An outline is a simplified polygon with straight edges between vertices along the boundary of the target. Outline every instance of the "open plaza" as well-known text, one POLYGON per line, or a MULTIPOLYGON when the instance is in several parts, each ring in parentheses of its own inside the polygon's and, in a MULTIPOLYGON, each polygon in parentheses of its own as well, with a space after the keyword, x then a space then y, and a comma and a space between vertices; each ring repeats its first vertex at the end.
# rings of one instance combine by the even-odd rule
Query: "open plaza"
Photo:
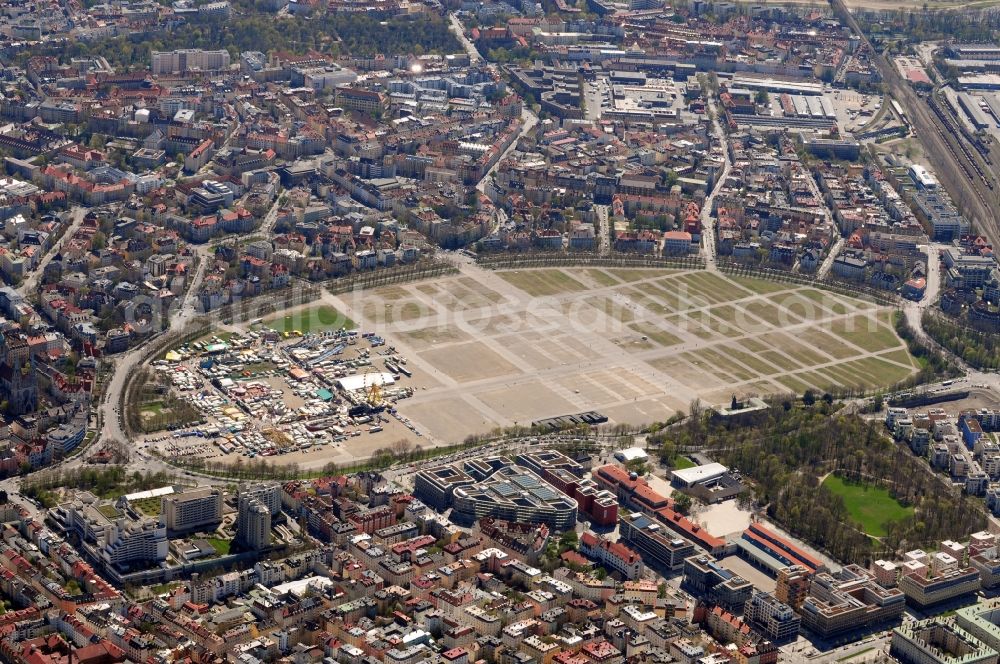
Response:
POLYGON ((270 462, 317 469, 328 463, 348 464, 399 444, 422 447, 460 443, 467 435, 564 415, 596 411, 615 424, 641 425, 686 411, 693 399, 713 407, 742 396, 885 387, 916 372, 916 364, 892 329, 892 311, 863 300, 795 284, 731 277, 718 273, 645 268, 551 268, 493 271, 466 264, 456 276, 336 296, 325 293, 321 300, 242 325, 221 326, 219 333, 170 352, 153 364, 158 383, 169 384, 170 398, 157 396, 146 417, 172 398, 192 407, 197 418, 191 425, 150 433, 145 441, 167 458, 196 458, 231 463, 241 458, 267 457, 270 462), (370 414, 364 407, 374 397, 389 407, 370 414))
POLYGON ((892 328, 892 311, 861 300, 792 284, 734 278, 700 271, 594 268, 542 269, 490 272, 468 265, 459 276, 334 298, 334 307, 393 342, 415 369, 419 388, 398 408, 436 440, 455 443, 469 434, 559 415, 597 410, 614 423, 640 424, 665 420, 697 399, 708 406, 726 403, 734 396, 887 386, 907 378, 917 367, 892 328))

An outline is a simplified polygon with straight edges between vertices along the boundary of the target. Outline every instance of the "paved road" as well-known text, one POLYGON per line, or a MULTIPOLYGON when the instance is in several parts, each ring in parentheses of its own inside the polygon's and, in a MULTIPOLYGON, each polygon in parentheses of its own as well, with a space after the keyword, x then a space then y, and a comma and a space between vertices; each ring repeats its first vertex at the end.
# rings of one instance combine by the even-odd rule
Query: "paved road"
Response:
POLYGON ((716 185, 706 198, 701 210, 702 236, 702 247, 706 268, 711 271, 718 271, 716 259, 716 220, 712 213, 715 196, 728 176, 731 169, 731 162, 727 145, 727 139, 719 122, 719 112, 713 97, 708 96, 708 107, 712 115, 712 132, 716 140, 722 147, 724 163, 723 171, 717 181, 716 185))
MULTIPOLYGON (((529 108, 523 107, 521 115, 522 126, 519 135, 496 161, 492 167, 484 175, 476 185, 477 190, 484 193, 486 183, 499 165, 516 147, 520 138, 528 134, 538 122, 538 118, 529 108)), ((485 61, 474 44, 466 36, 464 26, 453 11, 449 16, 449 26, 461 43, 468 54, 472 63, 477 64, 485 61)), ((491 69, 495 70, 494 65, 488 65, 491 69)), ((504 220, 507 215, 503 214, 504 220)))
POLYGON ((464 27, 454 12, 449 12, 449 18, 450 28, 462 44, 469 56, 472 64, 476 64, 483 60, 483 58, 478 51, 474 44, 466 37, 464 27))
POLYGON ((266 238, 271 233, 276 223, 278 212, 281 206, 280 203, 281 197, 279 196, 273 203, 271 207, 265 216, 258 230, 254 234, 263 234, 266 238))
POLYGON ((538 117, 526 106, 522 108, 521 119, 521 128, 518 135, 488 170, 476 185, 476 189, 481 192, 485 192, 485 186, 489 179, 499 166, 516 148, 520 139, 525 136, 535 127, 538 122, 538 117))
MULTIPOLYGON (((514 139, 511 143, 479 181, 475 188, 482 193, 485 193, 486 184, 499 166, 516 148, 521 137, 525 136, 537 124, 538 120, 537 116, 525 106, 522 110, 521 127, 518 137, 514 139)), ((507 214, 500 206, 496 206, 493 226, 490 235, 496 232, 507 221, 507 214)))
POLYGON ((941 284, 941 266, 939 258, 939 251, 948 245, 940 244, 933 244, 921 247, 926 253, 928 257, 927 264, 927 284, 924 298, 918 302, 906 300, 903 306, 903 311, 909 325, 922 341, 933 343, 927 336, 922 327, 922 316, 925 310, 937 300, 941 284))
MULTIPOLYGON (((119 401, 128 377, 140 367, 147 351, 147 343, 157 343, 153 340, 128 351, 116 358, 114 370, 104 392, 104 397, 98 407, 101 420, 100 440, 111 440, 130 441, 123 427, 119 405, 119 401)), ((212 248, 207 245, 194 247, 198 258, 198 266, 178 309, 173 309, 169 314, 167 333, 183 330, 199 314, 197 306, 197 295, 209 264, 212 248)), ((84 452, 75 457, 81 461, 88 455, 84 452)), ((142 468, 149 468, 149 463, 142 463, 142 468)))
POLYGON ((843 247, 846 241, 843 237, 839 237, 831 248, 819 269, 817 272, 817 279, 823 279, 828 275, 832 268, 835 259, 839 254, 843 247))
MULTIPOLYGON (((54 245, 41 260, 37 268, 28 275, 17 289, 23 295, 27 297, 33 294, 47 266, 59 252, 54 245)), ((89 209, 83 207, 75 206, 70 209, 71 218, 69 227, 64 232, 57 244, 59 246, 73 236, 82 223, 89 209)))
POLYGON ((597 228, 595 229, 597 236, 597 244, 599 255, 609 255, 611 248, 611 236, 612 230, 609 226, 609 206, 605 205, 595 205, 594 207, 597 220, 597 228))

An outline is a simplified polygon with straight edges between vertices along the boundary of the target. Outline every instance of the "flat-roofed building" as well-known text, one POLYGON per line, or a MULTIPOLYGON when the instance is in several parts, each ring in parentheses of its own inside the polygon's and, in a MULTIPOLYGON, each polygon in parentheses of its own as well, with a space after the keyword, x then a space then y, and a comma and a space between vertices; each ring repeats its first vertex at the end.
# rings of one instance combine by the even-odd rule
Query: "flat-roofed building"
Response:
POLYGON ((785 537, 780 535, 759 523, 755 523, 746 529, 736 543, 742 553, 753 562, 767 568, 774 574, 783 567, 791 565, 799 565, 811 572, 817 572, 826 568, 825 564, 815 556, 811 555, 785 537))
POLYGON ((925 620, 906 623, 894 629, 890 647, 890 654, 903 664, 997 664, 998 652, 960 627, 945 619, 936 617, 925 620))
POLYGON ((170 534, 190 532, 208 528, 214 529, 222 520, 222 510, 223 498, 221 490, 210 487, 202 487, 192 490, 161 497, 161 519, 170 534))
POLYGON ((682 568, 686 558, 694 554, 694 548, 692 543, 666 530, 662 526, 645 514, 637 512, 619 515, 619 532, 621 541, 639 552, 647 566, 666 571, 674 571, 682 568))
POLYGON ((978 604, 961 608, 956 611, 955 616, 956 624, 995 650, 1000 651, 1000 601, 993 600, 985 604, 978 604))
POLYGON ((803 602, 808 595, 811 573, 799 565, 784 567, 778 572, 776 585, 775 596, 781 601, 791 606, 797 611, 801 608, 803 602))
POLYGON ((155 51, 151 53, 151 71, 157 75, 183 73, 191 71, 216 71, 228 68, 231 60, 229 52, 224 49, 216 50, 183 49, 164 52, 155 51))
POLYGON ((995 545, 968 557, 970 566, 978 570, 980 575, 980 581, 983 588, 991 589, 1000 585, 1000 556, 995 545))
POLYGON ((899 619, 905 609, 906 597, 899 588, 882 588, 871 573, 856 565, 848 565, 837 573, 819 572, 812 577, 808 596, 804 601, 800 610, 802 626, 812 631, 822 638, 828 638, 854 630, 867 628, 899 619))
POLYGON ((683 566, 684 572, 683 587, 693 594, 709 603, 720 605, 730 610, 738 610, 744 607, 754 589, 750 582, 724 567, 711 555, 697 555, 685 559, 683 566))
POLYGON ((543 523, 558 531, 565 531, 576 525, 578 506, 574 499, 560 492, 532 472, 515 466, 506 466, 496 471, 490 476, 471 485, 460 486, 453 489, 452 518, 458 521, 476 522, 484 516, 525 523, 543 523))
POLYGON ((698 483, 708 482, 723 476, 728 472, 728 468, 721 464, 713 462, 685 469, 672 471, 671 479, 673 483, 683 488, 691 486, 698 483))
POLYGON ((165 528, 152 519, 146 518, 134 521, 124 518, 119 518, 112 521, 106 530, 101 555, 106 562, 117 567, 147 564, 160 562, 166 560, 169 544, 165 528))
POLYGON ((932 574, 928 576, 921 574, 905 574, 900 578, 899 587, 906 596, 907 602, 918 608, 924 608, 965 595, 970 595, 981 589, 980 572, 973 567, 947 569, 938 574, 932 574))
POLYGON ((416 474, 414 481, 414 490, 415 496, 428 505, 438 510, 445 510, 452 504, 452 491, 457 487, 474 484, 475 480, 460 468, 450 465, 443 465, 421 471, 416 474))
POLYGON ((792 640, 798 635, 801 619, 789 606, 769 593, 755 591, 744 607, 744 620, 765 636, 777 643, 782 643, 792 640))

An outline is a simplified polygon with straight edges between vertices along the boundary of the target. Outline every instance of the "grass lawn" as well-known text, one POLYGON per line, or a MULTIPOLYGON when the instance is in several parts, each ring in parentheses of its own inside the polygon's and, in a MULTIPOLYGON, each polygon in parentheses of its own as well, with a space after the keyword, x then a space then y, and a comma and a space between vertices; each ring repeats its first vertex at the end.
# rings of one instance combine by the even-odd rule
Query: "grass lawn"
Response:
POLYGON ((604 270, 593 269, 582 270, 582 274, 588 277, 601 287, 608 287, 617 285, 622 282, 604 270))
POLYGON ((175 588, 184 585, 178 582, 170 582, 149 587, 150 592, 155 595, 159 595, 170 592, 175 588))
POLYGON ((687 457, 678 455, 674 458, 673 465, 673 469, 677 470, 681 470, 694 467, 697 465, 687 457))
POLYGON ((738 361, 754 370, 761 376, 765 376, 777 373, 776 369, 758 356, 753 354, 747 353, 728 347, 724 350, 727 356, 738 361))
MULTIPOLYGON (((767 350, 758 353, 758 357, 783 371, 789 371, 796 370, 803 367, 787 356, 774 350, 767 350)), ((745 342, 743 345, 748 346, 745 342)))
POLYGON ((599 310, 612 319, 624 323, 632 322, 635 318, 635 314, 629 309, 609 297, 599 297, 587 300, 587 304, 599 310))
POLYGON ((624 282, 630 282, 656 278, 673 274, 677 270, 669 269, 627 268, 610 268, 605 270, 608 273, 624 282))
MULTIPOLYGON (((777 306, 771 303, 760 300, 755 300, 741 305, 745 313, 770 325, 776 327, 781 327, 785 325, 798 323, 802 320, 789 311, 783 311, 777 306)), ((753 318, 747 318, 747 323, 753 323, 753 318)))
POLYGON ((837 662, 845 662, 862 656, 874 650, 876 648, 873 646, 855 652, 850 655, 837 659, 837 662))
POLYGON ((497 275, 515 287, 532 296, 551 296, 569 292, 589 290, 584 284, 574 279, 567 273, 557 269, 536 269, 534 270, 504 271, 497 272, 497 275))
POLYGON ((715 282, 707 282, 694 273, 690 273, 673 278, 664 287, 669 288, 673 287, 681 297, 681 309, 700 308, 722 303, 731 299, 719 293, 715 282))
POLYGON ((636 323, 628 326, 637 333, 662 346, 671 346, 680 343, 681 339, 671 333, 651 324, 641 323, 636 323))
POLYGON ((231 541, 217 538, 210 538, 206 540, 216 551, 221 556, 228 555, 231 547, 231 541))
POLYGON ((855 378, 857 383, 864 384, 869 387, 886 386, 892 385, 911 375, 912 370, 888 362, 879 358, 873 357, 853 361, 843 364, 839 368, 855 378))
POLYGON ((726 302, 746 297, 752 294, 750 291, 743 288, 733 281, 721 276, 706 272, 694 272, 690 274, 691 279, 691 283, 696 284, 701 286, 703 292, 714 298, 720 302, 726 302))
POLYGON ((157 400, 151 402, 145 403, 140 406, 140 412, 144 414, 148 413, 153 416, 160 415, 163 413, 164 407, 162 401, 157 400))
POLYGON ((855 310, 855 302, 846 300, 841 297, 827 291, 811 289, 806 289, 797 291, 796 295, 806 298, 833 314, 838 315, 843 315, 855 310))
POLYGON ((120 517, 122 513, 116 508, 112 505, 108 504, 97 506, 97 510, 103 515, 110 519, 114 519, 120 517))
POLYGON ((773 281, 748 277, 732 277, 731 281, 744 288, 760 294, 775 293, 773 292, 796 289, 796 285, 780 281, 773 281))
POLYGON ((213 338, 217 338, 223 342, 228 343, 235 334, 234 332, 228 331, 213 330, 204 336, 199 338, 197 341, 207 344, 212 342, 213 338))
POLYGON ((802 394, 808 389, 811 389, 811 385, 793 376, 786 375, 779 378, 777 378, 777 382, 786 387, 792 392, 797 395, 802 394))
POLYGON ((262 361, 245 365, 244 370, 230 374, 230 378, 237 379, 252 377, 272 371, 277 370, 277 365, 269 361, 262 361))
POLYGON ((891 496, 886 489, 875 487, 868 487, 846 481, 842 478, 832 474, 824 480, 823 485, 836 495, 841 496, 851 517, 861 525, 866 533, 879 538, 885 534, 884 523, 904 519, 913 513, 913 508, 904 506, 891 496))
POLYGON ((848 318, 834 321, 829 330, 836 336, 867 351, 874 352, 898 348, 901 343, 894 330, 886 325, 877 323, 867 315, 858 315, 848 318))
POLYGON ((161 511, 161 497, 155 497, 153 498, 148 498, 135 501, 133 504, 138 510, 147 516, 152 517, 156 517, 160 515, 161 511))
MULTIPOLYGON (((708 360, 718 369, 715 373, 724 379, 726 373, 731 375, 742 381, 749 381, 756 377, 755 373, 734 362, 730 361, 726 354, 717 350, 707 349, 697 352, 697 356, 708 360)), ((693 363, 693 359, 687 358, 693 363)))
POLYGON ((275 317, 264 321, 265 325, 280 332, 291 332, 297 330, 303 333, 337 330, 343 328, 352 329, 356 327, 355 322, 345 316, 330 306, 324 305, 301 310, 289 315, 275 317))

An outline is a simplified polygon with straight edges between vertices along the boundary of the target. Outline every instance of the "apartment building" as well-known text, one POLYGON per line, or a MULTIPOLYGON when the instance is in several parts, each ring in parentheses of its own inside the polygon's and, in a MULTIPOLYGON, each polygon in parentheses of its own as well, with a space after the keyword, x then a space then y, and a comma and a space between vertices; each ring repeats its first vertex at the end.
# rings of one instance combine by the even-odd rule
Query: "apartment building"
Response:
POLYGON ((814 632, 822 638, 828 638, 854 630, 866 628, 898 619, 905 609, 906 597, 898 588, 884 588, 879 585, 872 574, 856 565, 849 565, 836 573, 821 572, 813 576, 810 584, 809 595, 804 601, 801 608, 802 626, 814 632))
POLYGON ((694 554, 694 548, 691 542, 668 531, 645 514, 636 512, 619 516, 619 528, 620 540, 639 552, 646 564, 652 567, 667 571, 680 570, 684 565, 685 559, 694 554))
POLYGON ((214 529, 222 520, 223 495, 221 490, 209 487, 202 487, 196 489, 166 496, 161 499, 161 520, 170 533, 183 533, 206 529, 214 529))
POLYGON ((945 619, 936 617, 925 620, 906 623, 894 629, 890 647, 890 654, 904 664, 996 664, 998 657, 997 651, 987 645, 971 634, 945 619))
POLYGON ((720 565, 714 557, 707 554, 688 557, 683 564, 683 587, 693 594, 711 604, 718 604, 730 610, 736 610, 745 606, 754 588, 749 581, 720 565))
POLYGON ((259 483, 244 486, 239 488, 239 495, 242 496, 252 497, 256 499, 267 507, 272 517, 280 513, 282 507, 281 490, 281 485, 277 483, 259 483))
POLYGON ((485 517, 490 517, 525 523, 542 523, 558 531, 568 530, 576 524, 578 506, 575 500, 558 491, 534 473, 522 468, 508 466, 498 470, 488 478, 471 485, 458 487, 453 490, 453 519, 471 523, 485 517))
POLYGON ((472 484, 476 481, 467 473, 461 469, 454 466, 446 465, 423 470, 416 474, 414 481, 414 495, 429 506, 437 510, 444 510, 451 506, 452 500, 452 493, 455 488, 472 484))
POLYGON ((975 567, 961 567, 941 569, 938 573, 933 572, 929 575, 924 573, 908 574, 904 573, 899 581, 899 589, 905 594, 907 602, 918 608, 924 608, 965 595, 975 593, 981 588, 980 573, 975 567))
POLYGON ((801 619, 789 606, 769 593, 755 591, 744 607, 744 620, 761 633, 776 643, 782 643, 792 640, 798 635, 801 619))
POLYGON ((117 518, 110 523, 105 531, 101 555, 106 562, 116 567, 120 567, 137 563, 156 563, 166 560, 169 544, 166 533, 166 528, 151 519, 145 518, 134 521, 124 518, 117 518))
POLYGON ((580 539, 580 553, 585 556, 597 561, 612 571, 617 571, 626 579, 633 580, 641 577, 644 569, 641 555, 621 542, 611 542, 588 531, 583 534, 580 539))
POLYGON ((247 549, 258 550, 266 548, 270 542, 271 520, 271 513, 265 503, 255 496, 250 494, 240 494, 238 502, 237 529, 236 542, 247 549))
POLYGON ((955 612, 955 624, 996 651, 1000 652, 1000 602, 993 600, 987 603, 963 607, 955 612))
POLYGON ((803 602, 808 595, 811 575, 813 574, 800 565, 794 565, 783 568, 778 571, 775 594, 776 598, 782 602, 789 605, 796 611, 800 610, 803 602))
POLYGON ((224 49, 210 51, 198 49, 182 49, 173 51, 154 51, 151 55, 151 72, 156 75, 173 74, 181 74, 193 71, 216 71, 227 69, 230 65, 230 53, 224 49))

